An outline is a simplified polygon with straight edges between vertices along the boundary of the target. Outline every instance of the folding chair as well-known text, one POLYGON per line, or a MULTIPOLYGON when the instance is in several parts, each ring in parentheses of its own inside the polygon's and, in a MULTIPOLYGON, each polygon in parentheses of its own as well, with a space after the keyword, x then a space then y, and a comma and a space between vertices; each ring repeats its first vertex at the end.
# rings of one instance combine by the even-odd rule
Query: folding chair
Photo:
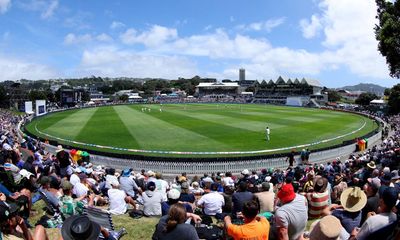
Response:
MULTIPOLYGON (((91 207, 90 206, 84 208, 83 213, 85 215, 92 221, 97 223, 108 231, 116 238, 119 239, 124 235, 126 234, 126 232, 125 227, 118 231, 115 231, 114 224, 113 226, 112 216, 110 212, 99 208, 91 207)), ((100 236, 101 240, 102 239, 104 237, 100 236)))

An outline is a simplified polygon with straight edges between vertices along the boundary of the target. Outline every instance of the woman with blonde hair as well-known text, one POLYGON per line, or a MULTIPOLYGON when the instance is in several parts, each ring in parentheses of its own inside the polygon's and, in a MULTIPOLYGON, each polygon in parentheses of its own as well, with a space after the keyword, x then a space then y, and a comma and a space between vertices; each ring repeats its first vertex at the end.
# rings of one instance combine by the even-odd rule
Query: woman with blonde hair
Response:
POLYGON ((174 240, 178 239, 183 240, 195 240, 199 239, 196 231, 194 227, 189 224, 185 224, 187 217, 191 218, 194 220, 199 220, 198 216, 190 213, 187 213, 185 208, 181 203, 176 203, 171 206, 169 210, 168 215, 162 217, 157 225, 154 233, 152 237, 153 240, 174 240))

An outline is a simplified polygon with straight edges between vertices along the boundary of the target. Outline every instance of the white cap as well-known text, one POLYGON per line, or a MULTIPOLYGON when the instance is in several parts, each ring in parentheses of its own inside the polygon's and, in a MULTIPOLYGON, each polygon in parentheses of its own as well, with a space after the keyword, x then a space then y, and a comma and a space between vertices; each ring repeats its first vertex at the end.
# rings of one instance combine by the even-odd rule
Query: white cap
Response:
POLYGON ((249 173, 250 173, 248 169, 245 169, 240 173, 244 175, 249 175, 249 173))

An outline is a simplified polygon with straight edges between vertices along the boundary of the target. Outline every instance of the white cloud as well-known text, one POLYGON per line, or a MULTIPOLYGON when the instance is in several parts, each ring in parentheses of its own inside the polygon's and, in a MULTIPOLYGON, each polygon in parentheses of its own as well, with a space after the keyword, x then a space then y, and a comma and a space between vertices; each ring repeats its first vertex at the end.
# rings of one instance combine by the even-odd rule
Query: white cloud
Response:
POLYGON ((308 39, 315 37, 322 28, 321 20, 320 19, 317 15, 312 15, 311 20, 312 21, 310 21, 306 19, 302 19, 300 22, 300 26, 302 30, 303 34, 304 37, 308 39))
POLYGON ((262 22, 256 22, 248 24, 243 24, 236 26, 237 29, 245 31, 263 31, 270 32, 275 28, 281 25, 285 22, 285 17, 281 17, 281 18, 274 19, 270 19, 266 21, 262 22))
POLYGON ((0 81, 9 80, 18 80, 23 78, 28 79, 36 80, 37 79, 47 79, 57 77, 59 77, 55 70, 48 66, 41 64, 34 63, 30 61, 27 61, 13 58, 9 56, 0 56, 0 72, 2 73, 0 76, 0 81))
POLYGON ((29 11, 33 11, 40 12, 40 17, 43 19, 47 19, 53 16, 59 5, 59 4, 58 0, 29 0, 27 1, 19 1, 18 0, 17 5, 24 10, 29 11))
POLYGON ((175 78, 180 77, 189 77, 195 75, 197 71, 195 64, 186 58, 177 56, 153 55, 143 54, 125 50, 119 49, 116 47, 102 47, 89 50, 85 50, 83 53, 81 64, 78 70, 78 74, 83 75, 93 74, 103 76, 124 76, 147 77, 175 78))
POLYGON ((41 14, 41 18, 43 19, 47 19, 53 16, 53 15, 55 11, 58 7, 59 3, 58 0, 54 0, 52 1, 51 1, 47 8, 47 9, 44 10, 41 14))
POLYGON ((110 26, 111 30, 112 29, 124 28, 125 26, 125 24, 121 22, 117 21, 113 21, 110 26))
POLYGON ((79 35, 72 33, 70 33, 66 35, 64 39, 64 44, 67 45, 81 44, 85 43, 89 43, 94 41, 105 42, 109 42, 113 41, 112 37, 104 33, 97 35, 85 34, 79 35))
POLYGON ((11 0, 0 0, 0 14, 2 14, 8 11, 11 6, 11 0))
POLYGON ((131 28, 124 32, 120 37, 123 43, 128 44, 134 44, 139 43, 151 47, 157 46, 164 43, 164 42, 175 39, 178 36, 177 31, 175 28, 169 28, 157 25, 153 25, 148 31, 144 31, 140 33, 138 33, 135 29, 131 28))
POLYGON ((107 34, 103 33, 101 34, 100 34, 96 36, 96 40, 103 42, 109 42, 113 41, 113 38, 107 34))

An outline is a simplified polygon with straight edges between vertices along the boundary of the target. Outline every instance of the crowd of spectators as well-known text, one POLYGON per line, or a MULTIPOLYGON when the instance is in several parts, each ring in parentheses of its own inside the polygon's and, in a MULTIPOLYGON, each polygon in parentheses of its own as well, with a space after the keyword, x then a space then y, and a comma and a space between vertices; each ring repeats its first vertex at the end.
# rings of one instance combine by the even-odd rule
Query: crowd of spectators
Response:
POLYGON ((129 214, 132 218, 149 217, 160 217, 159 222, 154 230, 153 239, 199 239, 198 229, 216 224, 226 238, 241 239, 379 239, 394 239, 398 236, 398 198, 400 190, 400 178, 398 170, 400 153, 400 116, 394 116, 386 119, 389 124, 390 134, 377 145, 371 147, 365 151, 356 153, 344 159, 338 158, 324 164, 301 164, 282 169, 243 170, 238 177, 229 172, 220 172, 189 177, 184 172, 169 182, 163 179, 162 173, 141 169, 126 169, 118 170, 91 163, 89 158, 73 158, 60 144, 54 153, 47 152, 42 142, 29 138, 20 138, 16 125, 23 117, 15 115, 8 111, 0 111, 1 129, 0 182, 0 228, 3 239, 46 239, 46 228, 60 228, 63 239, 97 239, 100 233, 106 239, 118 239, 120 233, 110 232, 81 214, 86 206, 106 209, 114 215, 129 214), (41 199, 46 200, 55 208, 60 210, 61 215, 43 216, 38 223, 31 223, 32 206, 41 199), (306 229, 308 222, 312 222, 311 227, 306 229), (35 230, 29 231, 35 224, 35 230))

